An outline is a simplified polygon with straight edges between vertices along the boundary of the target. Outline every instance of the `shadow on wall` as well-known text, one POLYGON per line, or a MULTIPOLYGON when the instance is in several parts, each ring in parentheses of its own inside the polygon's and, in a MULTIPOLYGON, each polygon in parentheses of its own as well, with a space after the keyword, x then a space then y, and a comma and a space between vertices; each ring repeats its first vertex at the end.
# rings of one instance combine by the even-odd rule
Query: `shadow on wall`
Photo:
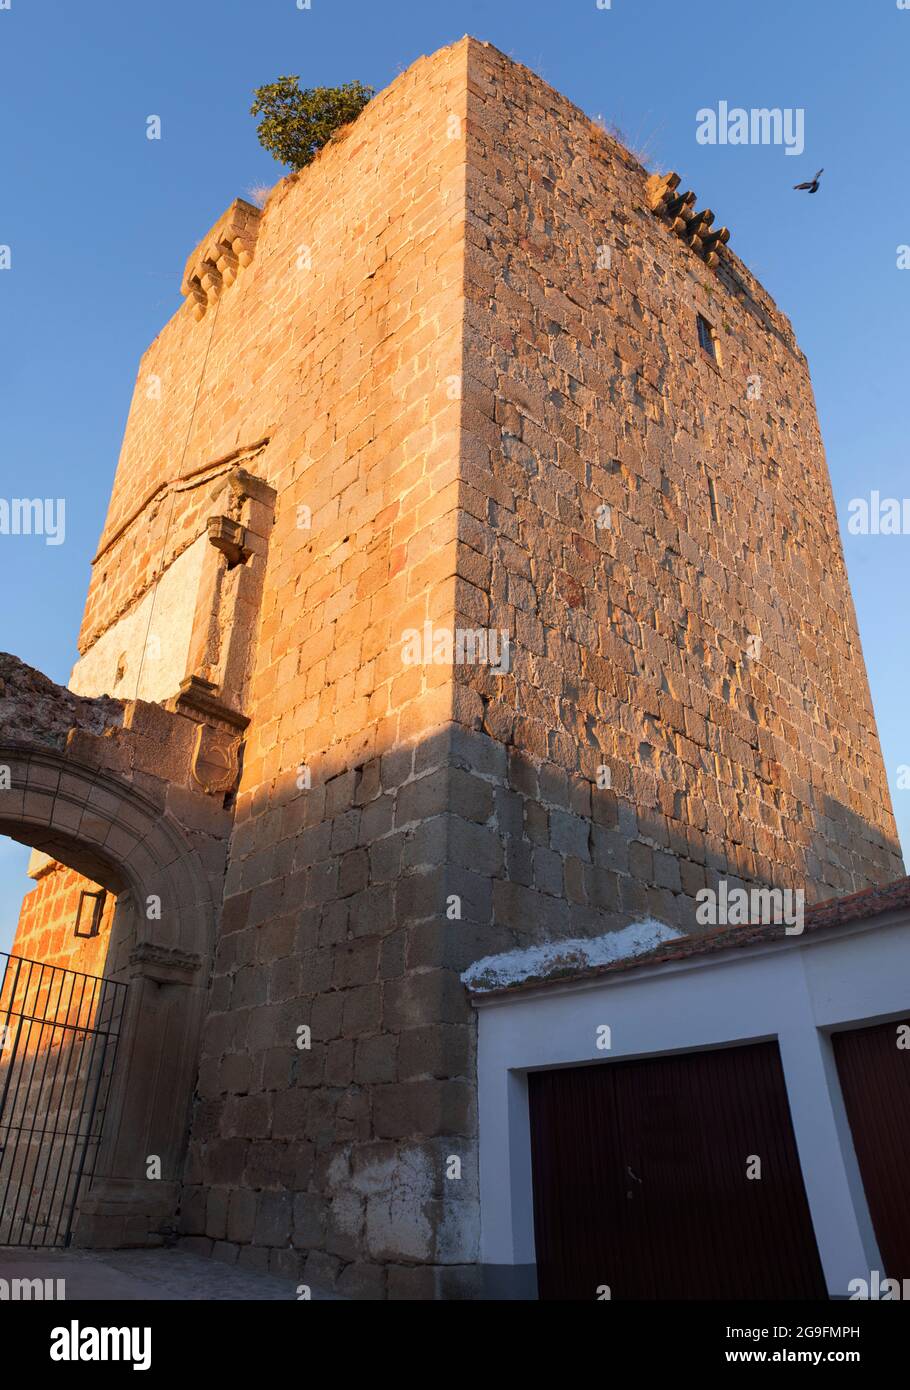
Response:
MULTIPOLYGON (((479 1245, 473 1014, 458 974, 482 956, 555 939, 599 935, 648 916, 687 930, 694 925, 695 891, 716 884, 728 865, 707 842, 551 766, 539 768, 488 736, 452 724, 324 780, 315 762, 309 789, 276 792, 234 826, 180 1222, 192 1249, 230 1258, 249 1245, 270 1270, 363 1298, 393 1287, 430 1297, 475 1276, 479 1245), (305 1028, 306 1046, 288 1046, 305 1028), (446 1178, 456 1160, 461 1181, 446 1178)), ((895 877, 883 852, 881 882, 895 877)))
MULTIPOLYGON (((142 1101, 137 1123, 119 1122, 112 1172, 135 1177, 148 1153, 148 1129, 168 1134, 166 1171, 177 1175, 187 1129, 174 1095, 196 1093, 179 1219, 181 1232, 195 1249, 228 1257, 251 1245, 271 1270, 367 1298, 395 1285, 402 1296, 436 1296, 476 1280, 479 1242, 473 1014, 458 974, 481 956, 552 940, 600 935, 646 917, 690 931, 697 892, 740 870, 742 883, 769 881, 744 874, 750 851, 692 823, 706 810, 681 799, 677 820, 530 759, 485 734, 452 724, 341 771, 334 752, 308 770, 310 786, 295 768, 265 794, 240 796, 230 847, 213 970, 206 990, 206 920, 189 921, 206 894, 179 864, 199 860, 213 886, 221 883, 221 848, 201 826, 207 816, 227 818, 221 805, 141 772, 132 787, 110 769, 85 766, 88 754, 146 759, 161 771, 161 755, 132 724, 110 736, 82 735, 83 763, 57 748, 12 754, 24 767, 14 778, 17 809, 0 807, 0 830, 28 841, 118 892, 149 845, 157 861, 127 885, 139 901, 160 882, 166 903, 161 923, 145 923, 125 905, 119 920, 149 939, 129 938, 137 1033, 130 1054, 164 1085, 114 1089, 113 1110, 123 1116, 142 1101), (173 840, 163 805, 182 809, 183 828, 173 840), (196 931, 194 942, 168 936, 177 929, 196 931), (181 1077, 167 1081, 175 1057, 181 1061, 181 1077), (191 1037, 204 1010, 200 1045, 191 1037), (182 997, 192 1009, 170 1016, 182 997)), ((834 871, 845 879, 874 852, 881 859, 881 883, 897 876, 899 862, 861 821, 828 802, 817 833, 836 825, 835 858, 820 837, 797 849, 817 855, 823 874, 812 893, 822 897, 834 871)), ((151 1184, 143 1181, 122 1200, 116 1188, 96 1197, 95 1226, 112 1243, 143 1239, 168 1221, 172 1194, 134 1220, 151 1184)), ((71 694, 60 692, 59 731, 72 725, 71 694)), ((153 707, 143 707, 148 721, 177 719, 153 707)))
MULTIPOLYGON (((898 837, 889 838, 859 815, 828 795, 823 794, 813 833, 807 838, 805 851, 806 875, 808 882, 824 879, 835 885, 835 892, 823 896, 840 896, 868 886, 871 864, 876 872, 875 885, 882 886, 906 874, 901 846, 898 837)), ((807 891, 807 901, 822 901, 822 895, 810 896, 807 891)))
MULTIPOLYGON (((311 902, 334 921, 324 945, 338 946, 350 935, 362 941, 424 922, 438 924, 438 963, 460 971, 478 955, 572 935, 600 935, 646 915, 685 930, 697 930, 693 910, 696 893, 726 877, 729 883, 805 890, 807 904, 890 882, 904 873, 898 844, 828 796, 813 828, 788 848, 803 857, 804 874, 790 878, 772 862, 770 872, 754 872, 762 857, 755 849, 650 810, 550 764, 540 765, 486 735, 452 723, 407 747, 392 749, 321 784, 318 764, 309 769, 312 787, 261 803, 260 811, 234 827, 225 893, 225 918, 257 926, 311 902)), ((681 815, 698 810, 682 801, 681 815)))

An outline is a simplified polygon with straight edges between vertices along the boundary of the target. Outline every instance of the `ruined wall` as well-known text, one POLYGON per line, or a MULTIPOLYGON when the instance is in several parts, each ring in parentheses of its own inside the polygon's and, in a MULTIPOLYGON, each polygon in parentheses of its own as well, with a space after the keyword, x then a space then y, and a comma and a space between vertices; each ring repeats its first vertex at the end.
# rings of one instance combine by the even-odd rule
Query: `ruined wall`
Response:
MULTIPOLYGON (((14 957, 4 979, 4 1008, 18 1024, 3 1064, 17 1068, 28 1053, 46 1078, 41 1056, 85 1056, 79 1034, 93 1016, 118 1028, 118 1053, 89 1191, 81 1191, 74 1234, 77 1244, 116 1246, 161 1242, 175 1228, 231 821, 225 802, 233 742, 221 719, 189 710, 165 710, 158 704, 79 697, 6 653, 0 654, 0 830, 49 859, 42 883, 25 901, 16 949, 40 957, 39 967, 23 969, 14 957), (92 968, 84 982, 72 973, 49 979, 43 962, 70 965, 76 890, 87 881, 104 886, 111 899, 111 913, 77 965, 92 968), (113 1009, 116 991, 99 986, 93 972, 102 968, 106 976, 127 987, 128 1003, 122 1018, 113 1009), (160 1170, 150 1175, 149 1154, 160 1158, 160 1170)), ((18 1116, 46 1105, 52 1118, 57 1085, 74 1087, 82 1060, 73 1074, 51 1067, 49 1090, 27 1088, 18 1116)), ((41 1188, 12 1196, 13 1219, 45 1220, 47 1213, 41 1188)), ((29 1154, 38 1161, 45 1138, 53 1145, 53 1131, 39 1128, 23 1149, 5 1155, 16 1166, 29 1154)), ((92 1044, 85 1065, 101 1061, 92 1044)), ((79 1108, 79 1090, 69 1090, 79 1108)))

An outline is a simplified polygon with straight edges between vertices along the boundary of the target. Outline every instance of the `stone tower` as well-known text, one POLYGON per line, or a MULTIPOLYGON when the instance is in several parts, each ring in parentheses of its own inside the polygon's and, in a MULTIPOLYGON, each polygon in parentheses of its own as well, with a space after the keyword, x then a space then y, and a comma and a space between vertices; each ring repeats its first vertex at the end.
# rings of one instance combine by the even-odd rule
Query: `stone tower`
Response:
MULTIPOLYGON (((409 67, 309 168, 278 183, 263 211, 235 201, 187 261, 184 303, 143 356, 105 528, 95 560, 71 689, 210 719, 196 781, 231 826, 189 1138, 180 1182, 179 1229, 193 1247, 369 1297, 470 1295, 480 1288, 473 1015, 459 975, 482 956, 556 940, 602 935, 644 919, 693 932, 695 893, 720 881, 804 889, 811 902, 889 881, 903 872, 806 363, 787 319, 672 179, 657 179, 566 99, 491 47, 468 38, 409 67)), ((72 871, 43 871, 28 914, 46 898, 72 889, 72 871)))

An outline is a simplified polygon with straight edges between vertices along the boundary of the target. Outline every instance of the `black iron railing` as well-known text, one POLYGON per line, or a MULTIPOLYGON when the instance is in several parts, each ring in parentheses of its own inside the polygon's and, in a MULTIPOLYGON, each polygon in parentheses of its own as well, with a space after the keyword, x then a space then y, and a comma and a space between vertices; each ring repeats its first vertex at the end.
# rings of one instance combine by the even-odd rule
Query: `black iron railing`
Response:
POLYGON ((93 1175, 126 996, 127 985, 101 977, 0 952, 0 1245, 68 1246, 80 1193, 85 1191, 93 1175))

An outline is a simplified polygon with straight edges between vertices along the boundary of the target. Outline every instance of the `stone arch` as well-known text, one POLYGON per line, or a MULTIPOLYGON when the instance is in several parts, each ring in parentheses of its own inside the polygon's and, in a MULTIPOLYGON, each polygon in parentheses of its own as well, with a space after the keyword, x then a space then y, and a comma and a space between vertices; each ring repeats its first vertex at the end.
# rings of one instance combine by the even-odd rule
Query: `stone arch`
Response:
POLYGON ((115 894, 132 891, 137 907, 153 894, 162 900, 159 916, 138 912, 136 947, 157 948, 203 958, 211 954, 214 941, 214 913, 209 883, 183 828, 167 810, 164 798, 142 790, 104 768, 91 766, 53 748, 0 744, 0 765, 10 768, 10 789, 0 794, 0 833, 43 852, 109 888, 115 894))
MULTIPOLYGON (((181 790, 184 823, 172 812, 173 782, 78 758, 70 746, 0 742, 0 767, 4 772, 0 801, 0 833, 39 850, 105 886, 117 899, 105 974, 128 984, 127 999, 93 1183, 81 1200, 75 1231, 76 1243, 86 1246, 119 1246, 161 1241, 176 1218, 214 940, 224 839, 189 828, 193 811, 208 811, 204 795, 181 790), (161 1178, 147 1177, 151 1155, 160 1158, 161 1178)), ((113 740, 99 736, 87 741, 102 746, 108 758, 113 740)))

